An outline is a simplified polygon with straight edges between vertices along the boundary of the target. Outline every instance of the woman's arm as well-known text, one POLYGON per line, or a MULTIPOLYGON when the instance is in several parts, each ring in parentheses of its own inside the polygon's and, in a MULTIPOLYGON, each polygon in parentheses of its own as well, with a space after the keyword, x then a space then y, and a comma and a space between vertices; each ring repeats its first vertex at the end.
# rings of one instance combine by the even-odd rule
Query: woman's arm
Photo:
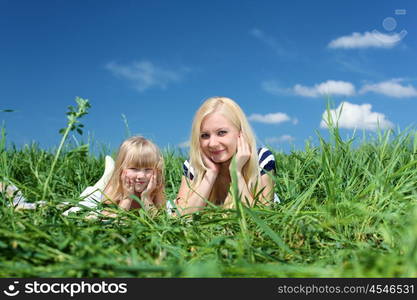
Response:
MULTIPOLYGON (((271 174, 265 174, 261 176, 261 182, 256 191, 263 191, 259 195, 258 202, 266 205, 270 204, 274 197, 274 182, 272 178, 271 174)), ((242 203, 250 207, 251 207, 255 204, 255 200, 247 185, 243 176, 239 173, 237 174, 239 195, 241 195, 241 199, 242 203)), ((223 205, 228 208, 234 207, 233 199, 230 197, 228 197, 227 202, 223 205)))
POLYGON ((206 206, 206 201, 209 197, 215 181, 217 177, 217 174, 207 171, 198 187, 194 190, 192 190, 186 177, 182 176, 181 184, 176 200, 176 204, 179 209, 181 213, 192 213, 198 211, 202 209, 206 206))
MULTIPOLYGON (((249 206, 253 206, 254 202, 253 196, 250 192, 244 177, 242 173, 243 168, 251 157, 251 151, 247 142, 246 141, 242 132, 240 132, 237 142, 236 163, 236 168, 238 184, 238 188, 241 201, 245 204, 249 206)), ((232 163, 229 168, 230 172, 232 172, 232 163)))
POLYGON ((240 199, 242 203, 250 207, 253 206, 254 202, 254 200, 253 196, 250 192, 244 177, 243 176, 239 171, 237 174, 238 184, 238 188, 239 194, 241 197, 240 199))
POLYGON ((274 184, 273 175, 274 173, 275 172, 271 171, 262 175, 261 176, 261 183, 260 190, 262 190, 262 192, 260 195, 259 202, 265 205, 268 205, 273 201, 274 197, 274 184))

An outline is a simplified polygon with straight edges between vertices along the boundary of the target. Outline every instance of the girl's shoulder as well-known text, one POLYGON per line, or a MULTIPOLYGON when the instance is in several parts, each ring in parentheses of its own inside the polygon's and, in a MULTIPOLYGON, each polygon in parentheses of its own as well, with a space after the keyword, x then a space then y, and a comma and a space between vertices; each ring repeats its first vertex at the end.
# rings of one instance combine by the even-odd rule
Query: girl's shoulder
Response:
POLYGON ((262 147, 258 149, 258 158, 260 172, 261 176, 267 172, 275 170, 275 158, 273 154, 269 149, 265 147, 262 147))

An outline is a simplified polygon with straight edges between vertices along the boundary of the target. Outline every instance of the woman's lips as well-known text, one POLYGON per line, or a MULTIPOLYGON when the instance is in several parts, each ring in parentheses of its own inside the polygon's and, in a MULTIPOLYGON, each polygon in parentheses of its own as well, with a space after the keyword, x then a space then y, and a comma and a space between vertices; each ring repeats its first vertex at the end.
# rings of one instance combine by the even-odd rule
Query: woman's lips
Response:
POLYGON ((210 152, 214 155, 217 155, 223 152, 225 150, 220 150, 218 151, 214 151, 210 152))

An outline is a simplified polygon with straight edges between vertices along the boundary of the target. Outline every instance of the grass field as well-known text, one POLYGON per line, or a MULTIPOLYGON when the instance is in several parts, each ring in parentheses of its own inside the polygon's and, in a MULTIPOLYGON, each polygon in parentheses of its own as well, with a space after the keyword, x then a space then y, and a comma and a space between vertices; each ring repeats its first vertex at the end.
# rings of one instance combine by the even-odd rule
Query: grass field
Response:
MULTIPOLYGON (((54 151, 45 151, 34 144, 18 149, 12 146, 6 147, 6 136, 4 128, 0 143, 0 181, 14 183, 30 201, 46 200, 48 204, 35 210, 20 211, 6 205, 11 200, 2 194, 0 200, 0 277, 255 277, 417 277, 417 134, 410 130, 397 135, 389 131, 372 140, 364 140, 354 144, 354 140, 342 140, 337 129, 332 129, 329 141, 322 139, 319 146, 306 145, 304 151, 294 151, 289 154, 274 151, 277 164, 274 189, 283 202, 270 207, 240 208, 234 211, 213 207, 192 215, 175 218, 161 212, 153 218, 143 211, 129 212, 120 211, 118 218, 107 220, 86 220, 83 213, 64 217, 58 204, 64 201, 77 202, 82 190, 99 179, 104 169, 104 153, 97 156, 91 155, 87 145, 72 146, 67 143, 54 151)), ((168 199, 174 199, 181 179, 181 165, 185 157, 174 151, 165 151, 166 176, 166 193, 168 199)))

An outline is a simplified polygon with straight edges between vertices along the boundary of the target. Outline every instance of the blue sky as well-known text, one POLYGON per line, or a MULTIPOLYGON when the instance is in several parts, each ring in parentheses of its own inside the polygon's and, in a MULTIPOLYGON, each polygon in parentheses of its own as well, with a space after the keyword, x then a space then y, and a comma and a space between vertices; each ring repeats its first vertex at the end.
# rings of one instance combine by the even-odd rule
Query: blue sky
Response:
POLYGON ((132 134, 141 134, 155 141, 161 148, 184 146, 189 138, 193 115, 204 99, 211 96, 227 96, 237 101, 248 116, 260 143, 266 143, 278 150, 303 149, 306 140, 316 140, 316 130, 325 136, 327 131, 322 121, 327 95, 332 95, 335 116, 344 102, 339 122, 343 134, 351 135, 355 128, 373 133, 378 125, 383 128, 404 128, 415 125, 417 109, 417 1, 405 1, 130 1, 38 1, 0 0, 0 109, 15 109, 12 113, 0 112, 0 117, 6 126, 8 142, 20 146, 35 141, 45 148, 57 146, 60 140, 59 129, 65 126, 67 106, 74 105, 76 95, 88 99, 92 105, 89 115, 84 117, 85 133, 79 140, 91 139, 114 150, 127 135, 122 115, 126 117, 132 134))

